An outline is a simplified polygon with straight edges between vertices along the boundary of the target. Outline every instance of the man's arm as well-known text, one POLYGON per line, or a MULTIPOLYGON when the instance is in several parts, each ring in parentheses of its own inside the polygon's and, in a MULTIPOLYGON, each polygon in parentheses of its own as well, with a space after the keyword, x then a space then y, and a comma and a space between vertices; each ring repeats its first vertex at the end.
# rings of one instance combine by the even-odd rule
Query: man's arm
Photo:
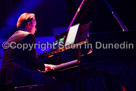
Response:
POLYGON ((27 43, 28 47, 29 45, 28 49, 25 50, 26 55, 28 63, 29 63, 32 68, 36 69, 45 70, 45 67, 43 63, 41 63, 37 56, 36 51, 36 47, 34 46, 35 44, 35 36, 31 34, 27 35, 28 36, 24 39, 24 43, 27 43))

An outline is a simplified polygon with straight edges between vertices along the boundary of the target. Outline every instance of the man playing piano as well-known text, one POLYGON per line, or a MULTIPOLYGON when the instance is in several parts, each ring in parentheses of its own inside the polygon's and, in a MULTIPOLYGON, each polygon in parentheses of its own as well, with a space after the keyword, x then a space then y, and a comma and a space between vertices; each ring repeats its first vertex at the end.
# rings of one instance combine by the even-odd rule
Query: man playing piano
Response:
POLYGON ((40 62, 36 55, 36 50, 34 46, 30 49, 24 49, 18 46, 24 45, 22 46, 33 45, 35 44, 35 36, 34 36, 36 29, 36 23, 35 14, 31 13, 23 13, 19 18, 17 22, 17 27, 19 30, 14 33, 8 40, 6 44, 7 44, 8 48, 5 49, 4 52, 2 67, 1 72, 0 80, 4 86, 11 88, 11 87, 28 85, 35 84, 45 84, 45 87, 46 91, 60 91, 60 89, 57 83, 53 78, 41 73, 43 71, 48 71, 53 70, 53 66, 51 65, 44 64, 40 62))

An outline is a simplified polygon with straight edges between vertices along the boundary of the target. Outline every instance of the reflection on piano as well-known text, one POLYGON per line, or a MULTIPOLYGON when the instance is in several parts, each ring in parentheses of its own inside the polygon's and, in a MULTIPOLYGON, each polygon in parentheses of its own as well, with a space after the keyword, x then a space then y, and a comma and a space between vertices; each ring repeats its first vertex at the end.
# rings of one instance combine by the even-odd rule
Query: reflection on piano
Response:
POLYGON ((54 54, 66 51, 66 50, 73 49, 77 48, 83 45, 84 44, 88 43, 88 41, 84 41, 74 44, 72 44, 65 46, 61 48, 61 47, 54 51, 46 53, 39 54, 38 56, 39 58, 46 57, 53 57, 54 54))
MULTIPOLYGON (((56 78, 62 81, 70 82, 79 81, 85 81, 89 79, 89 77, 93 77, 92 76, 95 78, 101 74, 107 77, 108 81, 112 80, 110 79, 109 79, 112 74, 116 74, 120 72, 121 68, 122 70, 124 66, 131 64, 135 64, 136 56, 136 31, 128 31, 128 29, 123 22, 118 16, 117 14, 112 8, 109 3, 105 0, 104 1, 105 3, 108 7, 113 15, 115 19, 122 29, 122 31, 112 32, 102 32, 92 33, 88 34, 90 35, 88 41, 93 44, 93 52, 92 50, 91 54, 87 54, 87 52, 83 53, 84 55, 85 56, 81 56, 82 54, 80 49, 73 51, 69 46, 68 49, 63 48, 61 49, 57 49, 57 50, 46 54, 46 52, 38 56, 42 58, 46 57, 44 56, 48 56, 48 57, 53 54, 54 56, 52 57, 48 59, 47 60, 51 61, 46 63, 52 63, 57 64, 56 69, 56 70, 46 73, 47 74, 55 76, 56 78), (96 42, 107 43, 118 43, 126 42, 134 44, 134 48, 132 49, 105 49, 103 48, 99 49, 95 48, 95 44, 96 42)), ((88 42, 84 39, 88 38, 88 37, 82 39, 82 37, 87 36, 88 32, 87 31, 85 32, 84 30, 88 30, 90 26, 92 23, 88 23, 90 24, 81 25, 79 29, 80 31, 81 32, 77 32, 75 41, 73 42, 75 43, 84 44, 88 42)), ((107 91, 114 91, 112 87, 107 89, 109 90, 107 91)), ((81 91, 85 91, 85 88, 83 87, 84 89, 81 91)), ((68 32, 67 34, 64 36, 68 36, 68 32)), ((62 36, 59 38, 62 38, 63 35, 59 35, 62 36)), ((111 84, 113 82, 109 82, 111 86, 111 84)), ((82 85, 84 84, 82 83, 81 83, 82 85)), ((117 88, 116 88, 116 89, 120 90, 117 88)))
POLYGON ((68 62, 74 60, 78 59, 81 54, 82 56, 83 51, 84 52, 88 50, 87 48, 87 50, 84 48, 86 50, 83 50, 82 49, 82 53, 81 53, 80 52, 83 47, 82 46, 88 43, 89 27, 90 27, 92 22, 87 23, 89 24, 82 24, 84 25, 77 24, 72 26, 68 32, 64 33, 59 36, 57 36, 57 40, 56 38, 55 43, 56 41, 55 46, 57 49, 53 49, 51 52, 47 53, 43 53, 38 55, 38 56, 44 63, 54 64, 58 65, 59 64, 68 62), (43 58, 47 58, 47 60, 46 60, 43 58), (63 38, 63 42, 62 40, 63 38), (45 62, 43 61, 45 60, 45 62))

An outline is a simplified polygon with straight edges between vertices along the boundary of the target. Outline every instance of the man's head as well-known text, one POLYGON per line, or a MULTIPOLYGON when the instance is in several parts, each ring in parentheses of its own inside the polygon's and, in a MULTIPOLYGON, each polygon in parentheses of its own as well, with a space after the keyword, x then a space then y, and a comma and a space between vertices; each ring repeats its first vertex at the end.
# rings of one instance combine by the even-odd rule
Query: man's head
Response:
POLYGON ((25 13, 21 14, 21 15, 18 20, 17 23, 17 28, 26 30, 28 32, 34 34, 36 30, 36 23, 35 14, 31 13, 25 13))

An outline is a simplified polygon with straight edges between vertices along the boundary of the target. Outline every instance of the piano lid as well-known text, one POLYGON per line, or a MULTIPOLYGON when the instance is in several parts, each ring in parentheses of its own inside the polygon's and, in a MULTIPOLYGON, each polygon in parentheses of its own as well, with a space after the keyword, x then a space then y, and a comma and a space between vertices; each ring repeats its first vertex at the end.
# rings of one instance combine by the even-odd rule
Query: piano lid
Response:
MULTIPOLYGON (((104 1, 105 0, 86 0, 82 8, 82 9, 79 14, 74 23, 75 23, 75 24, 79 22, 82 23, 80 24, 85 23, 89 21, 92 21, 92 26, 90 27, 90 31, 91 33, 102 32, 111 32, 122 31, 121 27, 120 26, 116 20, 113 16, 112 13, 107 6, 104 1)), ((134 12, 136 9, 136 1, 128 0, 107 0, 107 1, 118 15, 129 30, 136 30, 136 24, 135 22, 136 18, 136 14, 134 14, 134 12)), ((82 0, 75 0, 76 3, 75 6, 79 6, 79 5, 81 1, 82 0)))

